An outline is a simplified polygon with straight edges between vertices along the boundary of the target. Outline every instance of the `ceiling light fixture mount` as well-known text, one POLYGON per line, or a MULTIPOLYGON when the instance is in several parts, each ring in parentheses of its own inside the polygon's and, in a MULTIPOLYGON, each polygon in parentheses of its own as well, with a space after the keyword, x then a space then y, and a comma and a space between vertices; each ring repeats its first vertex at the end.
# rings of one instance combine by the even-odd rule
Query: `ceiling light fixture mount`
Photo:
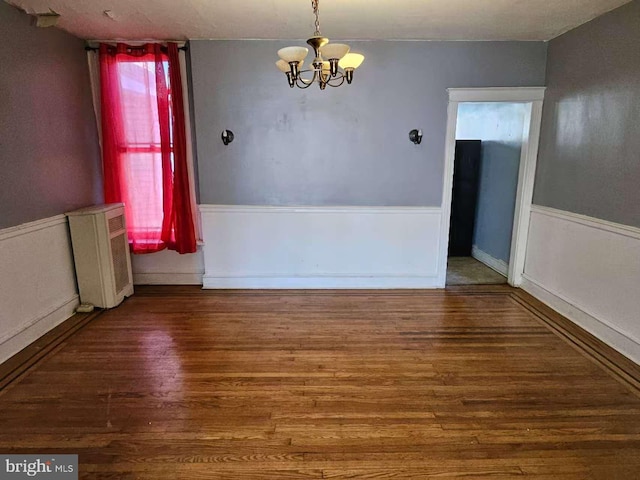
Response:
POLYGON ((315 30, 314 35, 306 41, 314 49, 315 57, 310 68, 306 70, 301 70, 305 59, 308 54, 308 48, 293 46, 280 49, 278 53, 280 59, 275 65, 286 75, 290 87, 307 88, 316 83, 322 91, 328 85, 335 88, 344 84, 345 79, 348 85, 352 83, 354 71, 364 62, 364 56, 356 53, 351 53, 348 45, 339 43, 331 44, 328 38, 322 36, 320 32, 319 15, 319 0, 311 0, 312 6, 315 17, 315 30), (311 77, 306 79, 301 76, 308 73, 311 77))

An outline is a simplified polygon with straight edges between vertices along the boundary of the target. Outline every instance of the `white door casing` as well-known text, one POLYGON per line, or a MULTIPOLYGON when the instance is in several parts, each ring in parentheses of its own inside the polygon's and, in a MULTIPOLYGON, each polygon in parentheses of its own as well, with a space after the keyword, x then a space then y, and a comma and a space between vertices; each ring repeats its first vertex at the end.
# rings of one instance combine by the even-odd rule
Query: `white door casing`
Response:
POLYGON ((516 199, 508 277, 509 285, 520 286, 524 269, 529 224, 538 151, 543 101, 546 87, 506 87, 504 88, 456 88, 448 89, 449 99, 445 151, 445 162, 443 184, 442 215, 438 275, 438 285, 444 287, 446 283, 447 262, 455 154, 457 116, 459 104, 467 102, 499 102, 524 103, 529 106, 526 113, 516 199))

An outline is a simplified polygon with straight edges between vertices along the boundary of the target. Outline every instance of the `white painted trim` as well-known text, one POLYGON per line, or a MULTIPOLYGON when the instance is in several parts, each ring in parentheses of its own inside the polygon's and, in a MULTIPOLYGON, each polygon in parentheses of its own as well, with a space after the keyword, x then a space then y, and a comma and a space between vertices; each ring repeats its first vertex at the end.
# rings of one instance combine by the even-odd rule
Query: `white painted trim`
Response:
POLYGON ((80 303, 78 295, 74 295, 53 310, 31 320, 19 329, 12 331, 8 334, 3 336, 0 342, 0 363, 4 362, 33 342, 48 332, 68 319, 75 314, 75 310, 80 303))
POLYGON ((374 214, 424 214, 429 215, 442 213, 440 207, 398 207, 392 206, 388 207, 380 206, 332 206, 328 207, 318 206, 267 206, 235 205, 223 205, 203 204, 199 206, 200 212, 204 214, 209 213, 315 213, 324 213, 333 214, 337 213, 374 214))
POLYGON ((490 87, 488 88, 451 88, 447 89, 450 102, 524 102, 543 101, 546 87, 490 87))
POLYGON ((472 257, 484 264, 498 273, 506 277, 508 276, 509 265, 505 262, 503 260, 497 259, 489 254, 481 250, 474 244, 472 247, 472 257))
POLYGON ((446 283, 450 222, 454 169, 458 107, 458 103, 450 101, 448 107, 448 112, 446 132, 445 157, 443 189, 441 228, 439 243, 438 284, 439 288, 446 288, 446 283))
POLYGON ((68 222, 65 214, 58 215, 38 220, 3 229, 0 230, 0 241, 6 240, 13 237, 30 233, 68 222))
POLYGON ((74 310, 79 304, 79 296, 76 294, 65 300, 60 304, 49 309, 45 312, 39 314, 0 336, 0 344, 4 343, 16 336, 31 328, 40 322, 49 323, 52 318, 62 319, 57 323, 59 323, 74 314, 74 310), (60 313, 66 313, 70 312, 66 317, 62 318, 60 313))
POLYGON ((196 230, 196 239, 202 239, 202 227, 197 205, 195 184, 197 181, 195 174, 195 158, 193 152, 193 144, 191 120, 190 105, 190 92, 188 84, 188 76, 186 60, 186 52, 183 50, 179 50, 179 58, 181 79, 183 94, 183 104, 185 124, 186 151, 189 189, 194 226, 196 230))
POLYGON ((0 363, 4 362, 42 336, 74 315, 79 302, 78 296, 76 295, 61 305, 55 310, 37 319, 13 335, 0 343, 0 363))
POLYGON ((300 206, 260 206, 200 205, 205 243, 203 250, 205 269, 203 288, 438 288, 439 235, 441 220, 441 209, 436 207, 300 206))
POLYGON ((640 239, 640 228, 608 221, 576 213, 560 210, 554 208, 537 205, 532 205, 531 211, 537 213, 551 217, 560 219, 576 223, 601 230, 637 239, 640 239))
POLYGON ((202 285, 203 281, 203 273, 191 272, 177 273, 173 272, 161 273, 155 272, 157 273, 133 273, 133 279, 134 285, 202 285))
POLYGON ((208 289, 329 289, 337 288, 344 289, 430 289, 437 288, 438 284, 437 277, 401 275, 390 276, 386 275, 359 276, 343 275, 333 275, 286 277, 274 275, 237 277, 220 277, 204 275, 203 280, 203 288, 208 289))
POLYGON ((531 103, 525 119, 518 180, 511 244, 508 280, 511 285, 517 287, 521 284, 523 271, 524 272, 532 203, 541 127, 543 102, 539 100, 531 103))
POLYGON ((3 362, 70 317, 79 303, 73 264, 67 217, 63 215, 57 215, 47 218, 0 230, 0 322, 0 362, 3 362))
POLYGON ((201 285, 204 272, 203 245, 199 244, 196 252, 189 254, 178 254, 177 252, 166 250, 149 254, 131 255, 132 262, 133 278, 134 285, 201 285))
POLYGON ((512 234, 511 257, 507 281, 513 286, 519 286, 524 270, 533 187, 538 151, 543 99, 546 87, 508 87, 504 88, 448 88, 449 98, 445 151, 445 160, 443 186, 441 232, 440 236, 439 283, 444 288, 446 281, 447 258, 449 235, 455 155, 457 116, 459 102, 520 102, 530 104, 530 111, 525 119, 525 123, 514 218, 514 229, 512 234))
POLYGON ((640 339, 612 324, 591 314, 587 309, 574 303, 569 299, 557 292, 544 287, 524 273, 521 288, 582 328, 621 353, 638 364, 640 364, 640 339))
POLYGON ((640 329, 637 322, 640 309, 640 298, 637 293, 640 282, 640 263, 636 261, 640 254, 640 242, 639 229, 546 207, 532 206, 529 240, 524 280, 528 283, 523 288, 609 345, 640 364, 640 329))

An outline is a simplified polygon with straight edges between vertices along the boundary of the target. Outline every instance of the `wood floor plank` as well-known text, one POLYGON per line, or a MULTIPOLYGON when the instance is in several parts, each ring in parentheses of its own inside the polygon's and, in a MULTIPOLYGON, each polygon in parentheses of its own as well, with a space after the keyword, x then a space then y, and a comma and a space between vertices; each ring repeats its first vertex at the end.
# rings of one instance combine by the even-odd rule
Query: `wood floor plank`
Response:
MULTIPOLYGON (((611 376, 605 361, 588 357, 551 325, 547 310, 508 286, 492 286, 433 291, 205 291, 192 287, 144 287, 119 307, 61 331, 74 332, 43 353, 22 371, 12 371, 0 393, 0 453, 78 453, 82 479, 278 479, 282 478, 407 479, 444 478, 487 479, 638 479, 640 470, 640 399, 630 385, 611 376)), ((625 361, 620 369, 629 377, 634 367, 625 361)), ((584 340, 591 349, 598 343, 584 340)))

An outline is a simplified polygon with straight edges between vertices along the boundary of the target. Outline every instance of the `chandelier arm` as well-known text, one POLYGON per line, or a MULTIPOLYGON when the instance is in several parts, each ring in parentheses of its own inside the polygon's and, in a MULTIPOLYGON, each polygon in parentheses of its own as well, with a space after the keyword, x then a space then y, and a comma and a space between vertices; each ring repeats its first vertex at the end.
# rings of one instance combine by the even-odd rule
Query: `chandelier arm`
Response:
POLYGON ((340 80, 340 83, 334 84, 331 83, 331 79, 329 82, 326 83, 330 86, 333 87, 340 87, 345 82, 345 78, 346 78, 344 74, 339 74, 339 76, 333 77, 332 80, 340 80))
POLYGON ((307 69, 308 70, 304 70, 300 71, 297 77, 297 79, 300 79, 304 84, 312 83, 315 81, 315 77, 316 73, 315 70, 307 69), (312 72, 313 73, 313 77, 307 80, 307 79, 302 78, 302 73, 312 72))
MULTIPOLYGON (((301 89, 305 89, 308 88, 315 83, 315 82, 317 74, 314 70, 314 74, 313 77, 309 80, 307 80, 303 79, 299 74, 296 80, 296 86, 301 89)), ((305 70, 306 71, 304 72, 309 71, 311 70, 305 70)))
POLYGON ((296 86, 301 89, 306 89, 313 85, 314 82, 308 83, 304 83, 300 84, 299 82, 296 82, 296 86))

